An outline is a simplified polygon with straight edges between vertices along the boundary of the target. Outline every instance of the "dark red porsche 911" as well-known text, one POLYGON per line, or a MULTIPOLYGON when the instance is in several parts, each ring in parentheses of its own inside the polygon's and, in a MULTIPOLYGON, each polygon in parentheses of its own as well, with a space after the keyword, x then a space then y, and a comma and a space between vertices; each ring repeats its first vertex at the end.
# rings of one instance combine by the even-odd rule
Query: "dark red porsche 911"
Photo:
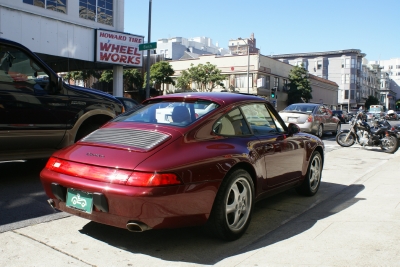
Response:
POLYGON ((58 151, 52 155, 40 176, 51 205, 57 209, 97 222, 134 231, 143 231, 151 229, 204 225, 219 237, 228 240, 237 239, 244 233, 249 225, 254 203, 270 195, 292 188, 307 196, 313 196, 319 189, 324 157, 324 145, 319 138, 299 131, 298 125, 292 124, 286 125, 269 102, 257 96, 229 93, 184 93, 161 96, 149 99, 140 106, 119 116, 73 145, 58 151))

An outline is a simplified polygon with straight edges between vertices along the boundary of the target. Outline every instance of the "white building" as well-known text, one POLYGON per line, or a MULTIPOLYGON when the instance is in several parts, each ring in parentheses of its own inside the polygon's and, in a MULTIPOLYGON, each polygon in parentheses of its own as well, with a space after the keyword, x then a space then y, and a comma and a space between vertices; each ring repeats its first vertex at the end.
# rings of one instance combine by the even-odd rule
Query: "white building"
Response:
MULTIPOLYGON (((391 58, 393 59, 386 60, 370 61, 371 64, 376 64, 380 65, 382 74, 381 81, 381 90, 385 90, 381 94, 381 103, 383 99, 388 109, 389 109, 388 105, 391 103, 395 105, 396 100, 400 98, 400 58, 391 58)), ((393 110, 393 105, 392 108, 393 110)))
POLYGON ((86 69, 114 69, 114 95, 122 96, 123 81, 122 83, 123 63, 116 63, 112 64, 96 61, 96 33, 98 29, 119 33, 124 31, 124 0, 104 0, 100 1, 86 0, 73 1, 61 0, 0 0, 0 37, 19 42, 38 54, 41 58, 57 72, 62 72, 86 69))
POLYGON ((229 54, 230 50, 219 47, 218 44, 214 45, 211 38, 205 37, 185 38, 179 37, 168 38, 158 39, 157 44, 156 53, 163 55, 165 59, 178 60, 182 58, 191 58, 196 57, 199 55, 204 55, 208 54, 217 55, 224 55, 229 54))

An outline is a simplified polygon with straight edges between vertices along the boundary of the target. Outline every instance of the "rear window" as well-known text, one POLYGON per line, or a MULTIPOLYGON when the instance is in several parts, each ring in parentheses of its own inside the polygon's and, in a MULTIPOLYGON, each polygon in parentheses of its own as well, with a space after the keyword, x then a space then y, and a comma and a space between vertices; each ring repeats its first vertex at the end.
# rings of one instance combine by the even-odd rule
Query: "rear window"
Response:
POLYGON ((284 111, 296 111, 301 112, 312 113, 317 106, 313 105, 306 105, 292 104, 285 108, 284 111))
POLYGON ((162 102, 152 103, 141 107, 140 109, 127 112, 112 120, 118 122, 140 122, 156 124, 166 124, 180 126, 187 126, 213 110, 219 107, 219 105, 210 101, 182 102, 164 101, 162 102))

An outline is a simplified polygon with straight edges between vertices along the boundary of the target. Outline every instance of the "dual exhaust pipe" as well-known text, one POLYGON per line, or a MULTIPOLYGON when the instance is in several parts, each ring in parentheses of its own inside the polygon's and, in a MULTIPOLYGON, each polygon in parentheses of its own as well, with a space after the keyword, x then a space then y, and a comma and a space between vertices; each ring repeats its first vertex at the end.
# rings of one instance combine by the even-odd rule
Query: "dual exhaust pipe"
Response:
MULTIPOLYGON (((152 229, 147 225, 141 222, 137 221, 129 221, 126 225, 127 230, 128 230, 131 232, 141 232, 152 229)), ((56 207, 55 203, 53 199, 48 199, 47 201, 52 208, 55 209, 56 209, 56 207)))

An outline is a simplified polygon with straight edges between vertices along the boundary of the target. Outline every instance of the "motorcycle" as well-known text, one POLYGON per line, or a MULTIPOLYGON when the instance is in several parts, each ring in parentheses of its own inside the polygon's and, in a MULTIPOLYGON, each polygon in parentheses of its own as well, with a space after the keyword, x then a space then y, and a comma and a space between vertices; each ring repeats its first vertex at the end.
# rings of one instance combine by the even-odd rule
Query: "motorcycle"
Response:
POLYGON ((382 150, 387 153, 393 153, 397 151, 398 147, 398 137, 397 139, 398 132, 395 128, 390 125, 388 121, 383 118, 374 118, 371 123, 372 123, 372 128, 368 123, 363 120, 363 116, 362 112, 358 112, 350 121, 350 130, 342 130, 336 137, 336 141, 340 146, 345 147, 349 147, 357 143, 363 147, 368 146, 380 146, 382 150))
POLYGON ((398 118, 397 113, 392 110, 389 110, 385 116, 386 119, 389 120, 398 120, 398 118))

